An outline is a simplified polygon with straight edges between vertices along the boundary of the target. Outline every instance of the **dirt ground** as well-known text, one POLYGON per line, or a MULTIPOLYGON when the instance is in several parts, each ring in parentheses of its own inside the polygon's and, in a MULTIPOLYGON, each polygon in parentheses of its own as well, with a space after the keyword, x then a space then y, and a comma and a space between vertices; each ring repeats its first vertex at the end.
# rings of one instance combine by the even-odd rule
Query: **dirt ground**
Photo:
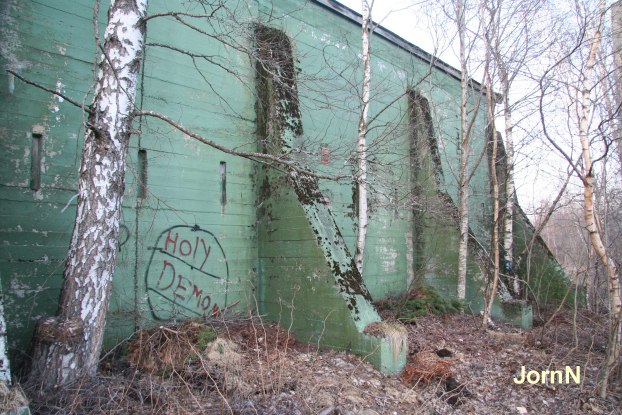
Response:
POLYGON ((409 335, 409 367, 403 375, 385 376, 357 357, 342 352, 322 351, 295 341, 284 329, 256 318, 239 318, 226 321, 190 322, 158 328, 137 334, 128 344, 119 347, 102 361, 99 376, 53 393, 39 394, 35 391, 28 391, 32 413, 51 414, 317 414, 325 415, 434 414, 622 414, 622 386, 618 376, 613 382, 608 400, 597 399, 599 370, 606 346, 605 317, 583 313, 577 317, 577 334, 573 330, 573 313, 565 312, 557 315, 548 325, 527 332, 501 325, 490 331, 481 330, 479 317, 467 315, 426 316, 406 324, 409 335), (581 367, 581 384, 514 384, 513 377, 519 377, 521 366, 537 371, 581 367))

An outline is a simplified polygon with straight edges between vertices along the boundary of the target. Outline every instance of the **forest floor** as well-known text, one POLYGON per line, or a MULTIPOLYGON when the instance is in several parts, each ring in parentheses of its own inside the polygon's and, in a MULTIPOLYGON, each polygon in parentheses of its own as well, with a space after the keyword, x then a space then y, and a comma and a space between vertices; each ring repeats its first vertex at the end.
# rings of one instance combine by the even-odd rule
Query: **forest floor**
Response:
POLYGON ((52 414, 313 414, 329 415, 424 414, 622 414, 622 387, 620 380, 613 381, 606 401, 597 397, 600 369, 606 346, 606 326, 603 316, 583 312, 577 316, 575 337, 572 312, 564 311, 546 325, 525 332, 502 324, 489 331, 481 330, 479 317, 463 314, 420 317, 406 325, 409 335, 409 364, 412 380, 403 375, 383 375, 358 357, 341 352, 322 351, 294 340, 279 326, 253 318, 203 322, 192 321, 141 332, 130 341, 103 359, 98 376, 53 393, 39 394, 34 391, 27 391, 33 413, 52 414), (514 384, 513 379, 519 377, 522 365, 531 370, 557 369, 581 367, 581 382, 565 384, 514 384), (433 362, 436 372, 421 379, 413 362, 420 364, 424 357, 433 362))

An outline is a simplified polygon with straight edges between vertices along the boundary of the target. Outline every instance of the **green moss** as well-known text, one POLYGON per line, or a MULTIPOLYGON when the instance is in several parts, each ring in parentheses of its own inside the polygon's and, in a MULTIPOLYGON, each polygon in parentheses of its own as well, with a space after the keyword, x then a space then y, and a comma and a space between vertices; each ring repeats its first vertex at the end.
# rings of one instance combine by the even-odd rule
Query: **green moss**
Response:
POLYGON ((458 299, 444 298, 433 288, 429 286, 424 286, 413 291, 405 298, 402 297, 398 299, 385 302, 382 307, 389 310, 396 310, 396 317, 400 320, 410 320, 432 314, 441 315, 462 312, 464 308, 464 303, 458 299))
POLYGON ((202 351, 206 349, 208 345, 212 342, 217 338, 217 334, 215 330, 211 327, 204 327, 198 332, 197 337, 197 348, 202 351))
MULTIPOLYGON (((208 347, 208 345, 212 342, 217 338, 217 334, 215 330, 211 327, 206 326, 200 329, 197 334, 196 342, 194 346, 198 354, 202 352, 208 347)), ((196 353, 190 353, 186 356, 186 360, 192 361, 197 359, 198 357, 196 353)))

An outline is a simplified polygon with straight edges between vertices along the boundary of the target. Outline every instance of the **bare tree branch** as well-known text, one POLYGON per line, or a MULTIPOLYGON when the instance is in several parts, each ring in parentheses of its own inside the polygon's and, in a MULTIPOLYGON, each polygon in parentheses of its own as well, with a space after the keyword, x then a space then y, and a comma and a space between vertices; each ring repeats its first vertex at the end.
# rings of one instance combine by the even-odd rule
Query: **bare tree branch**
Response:
POLYGON ((36 87, 59 97, 86 112, 90 114, 92 110, 88 107, 86 107, 81 104, 58 91, 51 89, 33 81, 29 80, 25 78, 13 71, 7 68, 7 72, 20 80, 25 83, 36 87))
MULTIPOLYGON (((263 160, 267 160, 286 167, 299 173, 309 177, 334 181, 338 181, 344 179, 352 179, 351 175, 334 176, 319 174, 305 168, 301 167, 294 162, 290 160, 264 153, 257 152, 239 151, 223 146, 196 133, 185 127, 163 114, 154 111, 144 110, 137 110, 132 114, 135 116, 147 116, 159 119, 165 122, 188 136, 213 148, 228 154, 245 158, 254 161, 263 160)), ((288 155, 284 153, 284 158, 288 155)))

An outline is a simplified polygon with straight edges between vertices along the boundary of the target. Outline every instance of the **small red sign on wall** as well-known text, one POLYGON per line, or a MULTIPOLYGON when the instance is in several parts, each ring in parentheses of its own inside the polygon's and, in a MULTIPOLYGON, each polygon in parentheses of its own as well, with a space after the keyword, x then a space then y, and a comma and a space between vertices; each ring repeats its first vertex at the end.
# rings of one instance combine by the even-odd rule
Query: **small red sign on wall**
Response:
POLYGON ((322 146, 321 149, 321 163, 324 164, 328 164, 330 160, 330 151, 328 147, 322 146))

